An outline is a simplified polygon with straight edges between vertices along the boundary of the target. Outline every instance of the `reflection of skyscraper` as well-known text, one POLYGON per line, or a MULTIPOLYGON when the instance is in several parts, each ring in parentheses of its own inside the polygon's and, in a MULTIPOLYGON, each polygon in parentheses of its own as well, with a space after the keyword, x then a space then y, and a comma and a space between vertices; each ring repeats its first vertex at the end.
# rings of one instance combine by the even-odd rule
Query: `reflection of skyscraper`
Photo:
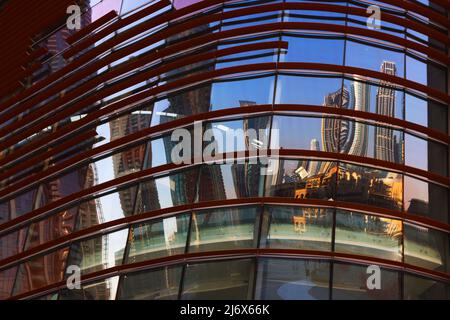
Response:
MULTIPOLYGON (((174 116, 181 117, 208 112, 210 108, 211 90, 211 83, 203 86, 174 95, 168 98, 169 105, 163 112, 160 118, 160 122, 163 123, 174 120, 174 116)), ((192 181, 186 181, 187 176, 181 174, 170 177, 171 181, 171 195, 174 203, 188 203, 193 199, 186 199, 186 195, 193 193, 187 189, 194 188, 192 181)), ((181 76, 189 76, 199 72, 206 72, 214 69, 210 61, 202 61, 194 64, 176 69, 165 74, 169 78, 177 79, 181 76)), ((167 39, 168 42, 175 42, 195 34, 200 34, 209 28, 206 24, 177 34, 167 39)), ((212 183, 215 181, 223 181, 222 174, 218 166, 213 166, 208 170, 202 170, 202 174, 208 176, 212 183)), ((171 141, 170 135, 163 138, 163 141, 166 154, 166 159, 171 159, 171 149, 178 143, 171 141)))
MULTIPOLYGON (((238 197, 257 196, 260 192, 259 188, 263 186, 259 183, 260 179, 260 174, 262 167, 260 162, 252 164, 248 162, 232 165, 232 172, 234 187, 238 197)), ((264 133, 260 134, 260 130, 266 129, 269 125, 269 117, 258 117, 256 118, 247 118, 243 120, 244 146, 246 150, 254 150, 260 147, 267 148, 268 144, 268 136, 264 133), (257 136, 253 137, 262 143, 259 145, 254 141, 250 141, 252 138, 252 134, 248 131, 253 129, 257 136)), ((257 103, 250 101, 239 101, 241 106, 253 105, 257 103)))
MULTIPOLYGON (((348 153, 352 136, 351 123, 347 120, 343 120, 336 118, 322 118, 322 144, 325 152, 341 152, 348 153)), ((324 106, 338 108, 344 108, 348 109, 349 99, 349 93, 348 89, 344 87, 343 89, 329 94, 325 97, 324 106)))
MULTIPOLYGON (((369 112, 370 92, 370 86, 366 83, 358 81, 354 81, 351 86, 352 101, 353 101, 352 109, 358 111, 369 112)), ((367 156, 368 140, 368 126, 360 122, 355 122, 355 131, 354 136, 349 152, 349 154, 360 156, 367 156)))
MULTIPOLYGON (((376 127, 375 132, 375 158, 386 161, 395 162, 395 143, 392 129, 381 127, 376 127)), ((395 90, 391 84, 385 81, 380 81, 380 86, 378 89, 376 99, 376 113, 382 115, 391 117, 395 117, 395 90)), ((396 66, 394 62, 384 61, 381 66, 381 72, 394 76, 396 75, 396 66)))
MULTIPOLYGON (((317 161, 310 161, 308 170, 309 174, 309 176, 314 176, 319 173, 318 172, 319 166, 319 162, 317 161)), ((320 151, 319 141, 316 139, 312 139, 310 143, 310 150, 315 151, 320 151)))
MULTIPOLYGON (((143 111, 142 113, 126 115, 122 117, 115 119, 110 122, 110 136, 112 140, 143 130, 150 125, 150 119, 151 115, 147 112, 143 111)), ((117 153, 112 156, 114 173, 114 177, 117 178, 137 171, 141 169, 144 157, 144 153, 145 149, 143 145, 139 145, 122 152, 117 153)), ((131 215, 133 210, 133 205, 135 198, 135 188, 129 188, 119 191, 119 197, 122 209, 125 214, 131 215)))

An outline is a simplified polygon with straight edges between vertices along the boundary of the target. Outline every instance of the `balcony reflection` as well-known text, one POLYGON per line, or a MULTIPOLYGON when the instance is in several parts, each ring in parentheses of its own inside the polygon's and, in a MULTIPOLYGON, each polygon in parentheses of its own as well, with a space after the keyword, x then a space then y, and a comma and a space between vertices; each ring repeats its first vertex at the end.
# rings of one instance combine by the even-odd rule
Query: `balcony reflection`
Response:
POLYGON ((243 248, 254 248, 257 246, 260 212, 259 208, 253 207, 247 207, 243 208, 234 208, 196 212, 192 213, 192 221, 190 233, 190 243, 188 249, 191 252, 210 251, 243 248))
POLYGON ((270 248, 279 248, 309 250, 316 250, 331 251, 331 241, 333 218, 333 211, 328 209, 279 206, 265 206, 265 211, 260 246, 270 248))
POLYGON ((402 244, 403 228, 402 221, 345 211, 337 210, 336 217, 335 244, 335 252, 349 253, 367 256, 378 257, 385 259, 397 261, 402 261, 402 244))

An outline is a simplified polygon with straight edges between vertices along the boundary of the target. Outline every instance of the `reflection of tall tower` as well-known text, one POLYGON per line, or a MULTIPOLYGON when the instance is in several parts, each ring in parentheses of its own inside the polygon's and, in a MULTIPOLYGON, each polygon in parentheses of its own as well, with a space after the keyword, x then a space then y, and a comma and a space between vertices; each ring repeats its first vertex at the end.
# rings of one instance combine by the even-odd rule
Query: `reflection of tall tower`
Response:
MULTIPOLYGON (((232 165, 232 171, 234 187, 238 197, 258 196, 260 185, 261 164, 258 160, 258 163, 251 164, 248 162, 232 165)), ((246 150, 262 148, 268 148, 268 135, 259 131, 266 129, 269 125, 269 118, 265 117, 257 117, 255 118, 247 118, 243 120, 244 145, 246 150), (252 134, 248 132, 253 129, 256 134, 255 138, 259 142, 250 141, 252 134)), ((253 105, 257 103, 250 101, 244 101, 240 101, 240 106, 253 105)))
MULTIPOLYGON (((138 114, 133 113, 113 120, 110 123, 110 136, 112 140, 140 131, 146 128, 150 125, 150 118, 151 116, 147 109, 138 114)), ((114 177, 117 178, 140 170, 143 162, 145 149, 143 145, 138 145, 138 146, 125 150, 127 151, 117 153, 112 156, 114 173, 114 177)), ((133 205, 135 198, 135 188, 129 188, 119 191, 119 198, 123 212, 127 215, 131 215, 133 210, 133 205)))
MULTIPOLYGON (((391 129, 380 127, 375 127, 375 158, 386 161, 395 162, 395 144, 393 130, 391 129)), ((380 81, 380 87, 378 88, 376 100, 376 113, 382 115, 391 117, 395 117, 395 90, 390 82, 380 81)), ((384 61, 381 66, 381 72, 394 76, 396 75, 396 66, 394 62, 384 61)))
MULTIPOLYGON (((353 101, 352 109, 358 111, 369 112, 370 92, 370 86, 366 83, 355 80, 351 86, 352 101, 353 101)), ((355 129, 354 138, 350 147, 349 154, 360 156, 367 156, 368 140, 368 126, 360 122, 356 122, 355 125, 355 129)))
MULTIPOLYGON (((347 120, 343 120, 336 118, 322 118, 322 144, 325 152, 341 152, 348 153, 352 136, 351 123, 347 120)), ((349 93, 348 89, 344 87, 342 91, 340 90, 327 95, 324 100, 324 106, 338 108, 348 108, 349 100, 349 93)))
MULTIPOLYGON (((308 170, 307 171, 309 172, 309 176, 314 176, 319 173, 318 172, 319 166, 319 162, 315 161, 310 161, 308 170)), ((310 150, 315 151, 320 151, 319 141, 316 139, 312 139, 310 143, 310 150)))
MULTIPOLYGON (((179 117, 195 114, 205 113, 209 111, 210 107, 211 89, 211 84, 209 84, 168 97, 169 106, 163 112, 166 114, 173 114, 179 117)), ((172 202, 177 203, 189 203, 193 199, 187 199, 187 195, 192 194, 191 190, 195 187, 191 181, 187 181, 187 176, 181 174, 170 177, 172 202)), ((165 74, 168 78, 175 77, 176 80, 181 76, 189 76, 198 72, 206 72, 214 69, 214 66, 210 66, 212 61, 202 61, 194 64, 176 69, 165 74)), ((168 38, 167 41, 171 43, 186 38, 195 34, 200 34, 208 30, 208 25, 203 25, 177 34, 168 38)), ((166 159, 171 159, 171 151, 176 142, 171 141, 170 135, 163 138, 166 155, 166 159)), ((204 174, 211 174, 210 178, 214 180, 219 179, 223 181, 219 166, 211 166, 211 170, 205 170, 204 174)), ((163 115, 159 118, 161 123, 172 121, 175 118, 163 115)))

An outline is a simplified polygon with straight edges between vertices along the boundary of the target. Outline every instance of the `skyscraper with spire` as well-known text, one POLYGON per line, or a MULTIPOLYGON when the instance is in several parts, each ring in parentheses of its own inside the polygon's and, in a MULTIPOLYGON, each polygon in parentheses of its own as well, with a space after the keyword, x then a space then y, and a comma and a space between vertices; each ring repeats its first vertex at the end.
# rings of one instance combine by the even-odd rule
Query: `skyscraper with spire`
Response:
MULTIPOLYGON (((375 129, 375 158, 381 160, 392 162, 395 162, 395 144, 393 130, 386 128, 377 126, 375 129)), ((381 79, 377 93, 376 100, 376 113, 384 116, 395 117, 395 90, 392 84, 381 79)), ((383 61, 380 71, 383 73, 390 75, 395 76, 398 71, 394 62, 387 61, 383 61)))

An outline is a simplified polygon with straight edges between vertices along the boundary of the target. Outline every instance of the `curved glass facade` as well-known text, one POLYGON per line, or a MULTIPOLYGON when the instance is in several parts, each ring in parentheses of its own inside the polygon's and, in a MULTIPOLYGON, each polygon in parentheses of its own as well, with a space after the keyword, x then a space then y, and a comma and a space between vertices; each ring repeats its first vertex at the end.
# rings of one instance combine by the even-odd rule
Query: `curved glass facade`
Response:
POLYGON ((118 1, 84 2, 81 31, 75 32, 63 26, 34 42, 33 49, 47 52, 34 60, 40 67, 24 78, 22 91, 0 99, 0 299, 96 300, 163 299, 281 299, 285 300, 410 299, 450 299, 449 127, 448 20, 450 5, 435 1, 409 1, 415 5, 391 1, 374 1, 382 12, 380 29, 369 26, 368 1, 295 1, 281 0, 193 1, 118 1), (372 290, 367 287, 368 266, 379 266, 382 289, 372 290), (65 286, 75 266, 81 273, 81 289, 70 289, 65 286))

